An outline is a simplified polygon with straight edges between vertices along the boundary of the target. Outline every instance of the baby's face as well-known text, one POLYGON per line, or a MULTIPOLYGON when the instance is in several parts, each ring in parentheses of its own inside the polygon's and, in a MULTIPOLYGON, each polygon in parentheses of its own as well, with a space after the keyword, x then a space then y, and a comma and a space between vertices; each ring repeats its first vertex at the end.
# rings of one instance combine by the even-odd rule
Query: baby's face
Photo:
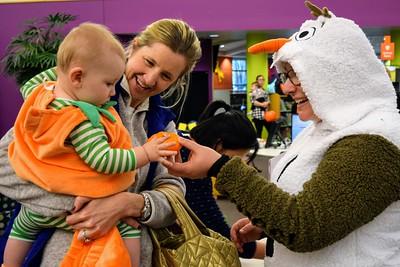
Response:
POLYGON ((109 101, 111 96, 115 95, 115 86, 124 73, 125 65, 125 61, 118 54, 111 51, 106 51, 91 64, 90 64, 83 70, 82 85, 80 89, 78 89, 77 95, 79 100, 88 102, 95 105, 100 106, 109 101))

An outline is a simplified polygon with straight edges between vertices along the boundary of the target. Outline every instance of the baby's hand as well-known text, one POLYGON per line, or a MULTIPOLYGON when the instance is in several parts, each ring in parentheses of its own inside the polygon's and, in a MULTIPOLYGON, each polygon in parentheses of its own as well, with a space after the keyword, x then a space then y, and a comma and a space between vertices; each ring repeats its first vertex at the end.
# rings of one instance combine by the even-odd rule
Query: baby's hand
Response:
POLYGON ((178 141, 178 136, 173 133, 163 132, 159 132, 148 139, 147 143, 142 146, 150 162, 151 161, 158 161, 162 163, 166 161, 166 157, 176 156, 181 146, 178 141))
POLYGON ((179 138, 177 134, 176 133, 168 132, 158 132, 150 137, 147 142, 151 142, 154 139, 167 137, 166 139, 162 139, 165 141, 161 141, 167 143, 170 145, 166 148, 169 150, 174 151, 179 151, 181 148, 181 146, 179 142, 179 138))

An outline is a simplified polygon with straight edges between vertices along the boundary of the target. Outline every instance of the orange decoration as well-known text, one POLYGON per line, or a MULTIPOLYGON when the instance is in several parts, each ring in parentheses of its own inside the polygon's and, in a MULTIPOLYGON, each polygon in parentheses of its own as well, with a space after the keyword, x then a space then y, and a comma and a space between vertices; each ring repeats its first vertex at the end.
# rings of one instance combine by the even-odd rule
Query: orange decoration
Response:
POLYGON ((381 44, 380 48, 381 54, 380 56, 381 60, 394 60, 395 56, 395 43, 391 42, 391 36, 387 35, 385 36, 384 37, 384 42, 382 43, 381 44))
POLYGON ((107 234, 102 237, 86 243, 78 239, 78 231, 76 231, 68 251, 60 265, 60 267, 110 267, 131 266, 131 263, 129 253, 122 238, 121 237, 117 228, 113 227, 107 234))
POLYGON ((159 138, 163 137, 168 136, 168 139, 165 141, 166 143, 171 142, 175 142, 175 145, 172 145, 166 149, 168 150, 175 151, 179 151, 181 148, 181 146, 179 142, 179 138, 177 134, 176 133, 168 132, 158 132, 150 137, 147 142, 148 142, 154 139, 155 138, 159 138))
POLYGON ((264 119, 268 122, 273 122, 277 120, 277 115, 275 111, 268 111, 264 112, 264 119))
POLYGON ((278 51, 283 45, 290 41, 289 39, 283 38, 278 38, 276 39, 272 39, 257 43, 248 48, 248 52, 252 54, 261 53, 274 53, 278 51))

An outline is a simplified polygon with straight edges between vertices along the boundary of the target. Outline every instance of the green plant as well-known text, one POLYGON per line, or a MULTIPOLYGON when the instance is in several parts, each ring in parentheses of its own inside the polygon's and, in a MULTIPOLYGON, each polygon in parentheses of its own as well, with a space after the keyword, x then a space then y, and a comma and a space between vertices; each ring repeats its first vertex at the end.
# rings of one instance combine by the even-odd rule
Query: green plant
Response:
POLYGON ((28 80, 35 75, 46 69, 50 68, 56 65, 56 56, 58 48, 65 35, 62 31, 62 27, 75 19, 77 16, 61 13, 55 13, 40 19, 34 19, 25 22, 26 26, 26 29, 12 40, 7 47, 5 55, 1 61, 4 66, 4 72, 14 77, 19 85, 23 85, 28 80))

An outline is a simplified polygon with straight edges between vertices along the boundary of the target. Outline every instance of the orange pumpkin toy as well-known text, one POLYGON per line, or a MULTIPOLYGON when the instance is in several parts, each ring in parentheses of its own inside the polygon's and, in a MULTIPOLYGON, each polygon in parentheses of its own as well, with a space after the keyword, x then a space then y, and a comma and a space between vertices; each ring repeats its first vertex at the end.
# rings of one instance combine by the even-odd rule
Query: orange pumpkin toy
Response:
POLYGON ((168 150, 175 151, 179 151, 181 148, 181 146, 179 142, 179 138, 177 134, 176 133, 168 132, 159 132, 157 133, 152 135, 148 140, 148 142, 154 139, 155 138, 159 138, 163 137, 168 136, 168 139, 165 141, 166 143, 171 142, 175 142, 175 145, 172 145, 166 149, 168 150))
POLYGON ((272 111, 268 111, 264 112, 264 119, 268 122, 273 122, 277 120, 277 116, 276 112, 271 110, 272 111))

